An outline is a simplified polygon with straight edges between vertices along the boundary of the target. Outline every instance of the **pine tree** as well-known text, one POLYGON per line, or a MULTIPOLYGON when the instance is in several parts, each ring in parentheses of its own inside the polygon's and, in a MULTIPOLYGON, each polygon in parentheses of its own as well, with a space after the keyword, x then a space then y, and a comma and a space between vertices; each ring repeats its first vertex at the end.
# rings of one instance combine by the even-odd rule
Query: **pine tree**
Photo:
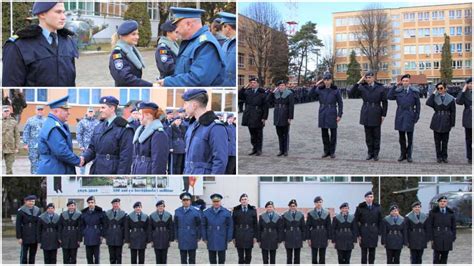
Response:
MULTIPOLYGON (((411 211, 411 204, 416 201, 419 201, 417 196, 418 190, 403 192, 396 194, 392 192, 413 188, 417 188, 419 183, 419 177, 380 177, 381 185, 380 189, 381 195, 381 202, 377 202, 382 205, 382 212, 385 216, 389 214, 389 209, 392 204, 398 204, 400 214, 404 216, 411 211)), ((378 197, 378 177, 373 177, 372 179, 374 198, 376 203, 378 197)))
POLYGON ((139 34, 140 38, 139 39, 138 46, 145 47, 150 43, 152 34, 151 30, 151 26, 150 19, 147 9, 147 2, 131 2, 128 7, 124 15, 124 20, 134 20, 138 22, 139 26, 139 34))
POLYGON ((356 58, 356 54, 354 50, 353 49, 350 55, 350 60, 346 74, 347 74, 347 84, 354 84, 358 82, 361 78, 361 66, 358 62, 356 58))
MULTIPOLYGON (((29 23, 26 18, 31 17, 31 10, 34 2, 13 2, 13 30, 14 32, 27 26, 29 23)), ((10 3, 6 2, 2 2, 2 44, 12 35, 10 32, 10 3)))
POLYGON ((452 59, 450 41, 450 37, 446 34, 444 34, 445 38, 444 43, 442 47, 442 51, 440 67, 441 82, 445 84, 450 84, 453 76, 452 65, 452 59))

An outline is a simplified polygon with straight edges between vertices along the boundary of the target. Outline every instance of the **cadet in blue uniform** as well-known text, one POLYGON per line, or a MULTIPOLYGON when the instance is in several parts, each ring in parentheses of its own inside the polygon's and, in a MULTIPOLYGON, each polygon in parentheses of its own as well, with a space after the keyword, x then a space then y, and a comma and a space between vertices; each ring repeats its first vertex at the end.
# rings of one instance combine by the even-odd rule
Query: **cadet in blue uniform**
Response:
POLYGON ((157 49, 155 53, 155 59, 157 67, 160 73, 160 79, 173 75, 174 73, 176 63, 177 55, 179 51, 179 46, 176 41, 177 41, 176 26, 172 22, 168 20, 159 27, 162 32, 162 36, 159 37, 157 49))
POLYGON ((268 201, 265 205, 265 212, 259 215, 257 240, 262 251, 262 259, 264 264, 276 264, 276 252, 278 248, 279 244, 282 240, 283 232, 283 220, 279 214, 275 212, 274 208, 274 204, 272 201, 268 201))
POLYGON ((152 245, 155 251, 156 260, 156 264, 167 264, 167 258, 168 250, 170 246, 170 242, 174 241, 174 227, 173 218, 171 214, 165 210, 165 203, 163 200, 159 200, 156 204, 156 211, 150 215, 150 229, 151 235, 152 245))
POLYGON ((387 96, 388 100, 397 100, 397 108, 395 120, 395 130, 399 130, 399 139, 401 154, 398 160, 400 162, 406 159, 410 164, 413 160, 412 158, 413 142, 413 136, 415 124, 418 122, 420 114, 420 100, 419 91, 417 88, 410 86, 410 81, 411 75, 406 74, 401 77, 401 82, 402 86, 393 86, 389 91, 387 96), (408 146, 407 143, 407 137, 408 139, 408 146))
POLYGON ((424 250, 427 248, 427 243, 429 239, 430 228, 429 227, 428 215, 421 212, 421 204, 418 200, 411 205, 412 211, 406 215, 405 223, 406 227, 407 235, 407 245, 410 250, 410 260, 411 264, 421 264, 424 250))
POLYGON ((126 20, 118 28, 117 33, 112 38, 117 40, 114 46, 115 46, 110 56, 109 65, 109 69, 112 76, 115 81, 115 87, 153 87, 152 83, 142 79, 142 72, 145 67, 143 59, 139 51, 136 47, 139 38, 138 29, 138 23, 133 20, 126 20))
POLYGON ((433 108, 435 112, 433 115, 430 126, 434 133, 434 137, 436 152, 437 163, 448 163, 448 147, 449 135, 451 128, 455 126, 456 116, 456 109, 455 98, 448 93, 446 88, 441 82, 435 85, 436 91, 432 94, 431 94, 426 102, 427 105, 433 108))
POLYGON ((168 164, 168 173, 174 175, 178 175, 183 173, 184 167, 185 145, 185 137, 187 128, 184 124, 182 119, 178 114, 175 118, 167 128, 166 130, 168 135, 170 145, 170 154, 168 164))
POLYGON ((368 153, 366 160, 374 159, 374 161, 378 161, 379 157, 381 134, 381 125, 387 113, 388 104, 386 91, 382 83, 375 82, 374 72, 368 71, 352 88, 350 91, 350 96, 353 97, 360 95, 363 101, 360 114, 360 124, 364 125, 366 142, 368 153))
POLYGON ((210 196, 212 202, 212 206, 203 212, 202 237, 203 240, 207 245, 209 256, 209 260, 210 264, 225 264, 227 246, 228 242, 232 241, 233 235, 233 222, 230 211, 221 206, 222 195, 216 193, 210 196))
POLYGON ((286 264, 300 264, 300 257, 301 249, 303 246, 303 242, 306 238, 306 228, 304 218, 304 214, 297 210, 297 203, 295 199, 292 199, 288 205, 290 209, 283 214, 283 235, 282 240, 285 246, 287 259, 286 264))
POLYGON ((82 215, 81 215, 83 230, 83 234, 84 244, 86 248, 86 256, 88 264, 100 264, 100 246, 102 242, 102 239, 105 235, 105 216, 104 212, 101 207, 97 206, 96 205, 94 196, 89 196, 86 201, 88 205, 88 207, 82 210, 82 215))
POLYGON ((59 238, 59 220, 60 216, 55 213, 55 207, 53 203, 49 203, 46 207, 46 212, 45 212, 39 216, 38 229, 38 242, 43 250, 44 258, 44 264, 57 264, 57 251, 60 247, 59 238))
POLYGON ((232 213, 233 222, 234 226, 233 236, 234 240, 234 244, 237 249, 238 253, 238 264, 251 264, 253 246, 256 241, 258 237, 258 233, 257 210, 253 205, 248 204, 248 195, 244 193, 239 197, 240 204, 234 207, 232 213))
POLYGON ((430 228, 429 240, 431 241, 433 252, 433 264, 448 264, 448 260, 449 252, 453 249, 453 245, 456 239, 456 219, 454 211, 448 207, 448 198, 444 195, 438 198, 438 206, 433 207, 429 214, 429 230, 430 228))
POLYGON ((75 166, 81 166, 82 159, 73 153, 72 137, 66 122, 69 116, 69 111, 70 107, 67 104, 68 96, 66 96, 48 104, 51 110, 40 132, 38 148, 39 155, 38 174, 76 174, 75 166))
POLYGON ((37 198, 35 195, 29 195, 24 198, 24 204, 18 211, 16 218, 16 238, 18 239, 18 243, 21 245, 20 264, 35 264, 35 258, 37 250, 38 245, 38 241, 37 234, 40 212, 39 208, 35 206, 35 202, 37 198))
POLYGON ((223 24, 222 32, 227 38, 221 49, 225 52, 225 65, 226 63, 225 72, 225 78, 224 82, 221 86, 236 87, 236 15, 231 13, 223 12, 216 14, 221 17, 221 24, 223 24))
POLYGON ((462 122, 463 120, 463 126, 465 129, 466 154, 469 164, 472 164, 472 78, 468 78, 464 87, 462 91, 458 94, 456 99, 456 103, 460 105, 464 105, 463 117, 462 122))
POLYGON ((59 236, 62 249, 63 257, 63 264, 77 264, 77 251, 82 241, 82 225, 81 212, 76 210, 76 203, 73 201, 68 201, 67 206, 67 210, 62 213, 60 217, 59 224, 59 236))
POLYGON ((397 205, 392 205, 389 210, 390 214, 386 216, 383 220, 382 224, 381 243, 386 249, 387 264, 400 264, 400 259, 401 251, 403 247, 406 243, 406 227, 404 219, 399 213, 399 209, 397 205))
POLYGON ((178 247, 180 251, 181 264, 196 264, 196 250, 198 246, 198 242, 201 238, 201 215, 199 211, 195 208, 191 206, 191 194, 187 192, 183 192, 180 196, 182 203, 182 207, 177 208, 175 211, 175 218, 174 222, 175 228, 175 236, 178 243, 178 247))
POLYGON ((174 15, 174 19, 173 24, 177 27, 176 32, 182 41, 180 47, 176 63, 174 74, 158 81, 159 85, 169 87, 220 86, 223 84, 225 76, 225 56, 219 44, 216 39, 210 32, 208 26, 203 26, 201 20, 201 14, 206 11, 200 9, 171 7, 171 11, 174 15))
POLYGON ((191 124, 186 133, 186 149, 184 174, 224 174, 225 172, 228 160, 228 147, 229 137, 227 131, 223 122, 219 121, 213 111, 207 111, 206 108, 208 101, 207 91, 202 89, 190 89, 185 92, 182 97, 185 102, 184 107, 188 115, 193 118, 191 124))
POLYGON ((267 101, 269 105, 274 105, 274 123, 278 137, 279 143, 279 154, 276 156, 288 156, 289 144, 289 133, 291 122, 294 117, 294 107, 295 101, 293 91, 287 88, 287 81, 277 81, 277 87, 272 93, 268 94, 267 101))
POLYGON ((114 96, 105 96, 100 99, 100 116, 103 121, 95 127, 91 142, 86 150, 82 155, 85 164, 94 160, 90 170, 90 174, 130 174, 131 170, 133 147, 132 141, 134 132, 132 128, 127 126, 128 122, 123 118, 116 115, 117 109, 119 102, 114 96))
POLYGON ((315 208, 309 212, 308 212, 306 221, 307 235, 308 243, 311 248, 312 252, 312 264, 325 264, 326 253, 326 249, 330 240, 332 239, 331 218, 329 212, 322 207, 323 199, 318 195, 314 200, 315 208), (319 254, 319 260, 317 259, 319 254))
POLYGON ((32 13, 39 18, 39 25, 31 25, 16 32, 16 34, 8 39, 3 48, 3 76, 2 87, 21 87, 25 86, 36 87, 40 86, 49 87, 74 87, 76 78, 75 59, 79 57, 79 53, 75 42, 72 37, 75 34, 64 28, 66 21, 64 3, 54 2, 44 2, 36 1, 33 6, 32 13))
POLYGON ((37 105, 36 108, 36 114, 28 119, 24 127, 22 136, 24 144, 25 144, 24 148, 28 151, 28 158, 31 164, 30 171, 31 174, 36 174, 39 161, 38 144, 40 132, 46 119, 43 117, 44 109, 44 105, 37 105))
POLYGON ((228 135, 229 135, 228 161, 226 169, 226 174, 236 174, 236 127, 234 118, 235 120, 234 114, 230 113, 229 113, 227 117, 227 122, 225 123, 228 135))
POLYGON ((127 214, 122 210, 120 208, 120 198, 116 198, 111 201, 112 209, 106 211, 105 216, 105 234, 104 234, 109 251, 109 258, 110 264, 122 264, 122 253, 124 241, 125 229, 125 222, 127 218, 127 214))
POLYGON ((125 241, 129 246, 131 253, 131 264, 144 264, 145 260, 145 252, 148 242, 150 242, 150 225, 149 227, 150 220, 148 215, 142 212, 142 206, 141 202, 136 202, 133 206, 134 210, 128 216, 126 220, 125 241))
POLYGON ((341 212, 334 217, 332 223, 332 242, 333 242, 338 255, 338 264, 350 264, 351 253, 354 248, 354 243, 357 243, 357 222, 354 215, 349 214, 349 203, 343 203, 340 207, 341 212))
POLYGON ((153 102, 141 102, 138 107, 140 112, 142 115, 141 126, 136 129, 133 141, 133 154, 134 158, 133 160, 131 174, 166 174, 169 149, 168 136, 161 122, 164 116, 164 112, 153 102))
POLYGON ((312 89, 312 93, 320 103, 318 119, 318 125, 321 129, 324 148, 324 152, 322 158, 330 157, 335 159, 335 154, 337 139, 337 126, 343 114, 343 103, 340 91, 334 84, 333 86, 332 75, 328 72, 326 72, 321 80, 316 83, 316 87, 312 89), (329 135, 329 130, 332 133, 329 135))

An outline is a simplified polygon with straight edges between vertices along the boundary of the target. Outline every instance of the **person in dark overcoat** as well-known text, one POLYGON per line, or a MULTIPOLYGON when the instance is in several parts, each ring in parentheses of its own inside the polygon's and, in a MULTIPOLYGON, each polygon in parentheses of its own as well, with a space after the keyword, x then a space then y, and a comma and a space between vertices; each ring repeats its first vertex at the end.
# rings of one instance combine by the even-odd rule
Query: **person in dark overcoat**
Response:
POLYGON ((406 234, 407 245, 410 250, 410 260, 411 264, 421 264, 424 250, 427 248, 427 243, 429 238, 430 230, 429 226, 428 215, 421 212, 421 204, 418 200, 411 205, 412 211, 405 216, 406 234))
POLYGON ((384 217, 382 224, 381 243, 386 249, 387 264, 400 264, 400 257, 403 246, 407 243, 406 238, 406 232, 405 219, 399 213, 399 207, 395 204, 389 208, 390 214, 384 217))
POLYGON ((448 256, 450 251, 453 250, 453 245, 456 239, 456 220, 454 210, 448 207, 448 201, 447 197, 443 195, 438 198, 438 205, 431 210, 429 214, 429 226, 430 230, 429 239, 430 239, 433 251, 433 264, 448 264, 448 256))
POLYGON ((67 206, 67 210, 62 213, 59 220, 59 237, 62 249, 63 255, 63 264, 77 264, 77 252, 81 242, 82 242, 82 225, 81 212, 76 210, 76 203, 73 201, 68 201, 67 206))
POLYGON ((131 264, 144 264, 145 260, 145 252, 148 242, 150 242, 150 235, 149 226, 150 220, 148 215, 142 212, 142 206, 141 202, 136 202, 133 206, 134 211, 129 214, 126 220, 125 227, 125 242, 128 243, 131 253, 131 264))
POLYGON ((333 219, 332 224, 332 241, 336 250, 338 255, 338 264, 350 264, 351 253, 354 248, 354 243, 357 243, 358 226, 354 215, 349 214, 349 203, 343 203, 340 207, 340 213, 336 215, 333 219))
POLYGON ((170 242, 174 241, 174 224, 172 215, 169 212, 165 211, 165 203, 163 200, 159 200, 156 204, 156 211, 150 214, 150 230, 151 234, 152 246, 154 248, 156 259, 156 264, 167 264, 168 249, 170 246, 170 242))
POLYGON ((462 122, 463 120, 463 126, 465 129, 466 154, 466 156, 469 164, 472 164, 472 78, 468 78, 464 87, 462 91, 457 95, 456 99, 456 103, 460 105, 464 105, 463 117, 462 122))
POLYGON ((24 204, 18 211, 16 218, 16 238, 18 239, 18 243, 21 245, 20 262, 22 264, 34 264, 38 245, 38 241, 37 234, 40 212, 39 208, 35 206, 35 204, 37 197, 34 195, 29 195, 24 198, 24 204))
POLYGON ((315 208, 308 212, 306 222, 307 235, 306 236, 308 244, 311 248, 312 253, 312 264, 325 264, 326 253, 326 249, 330 240, 332 239, 331 222, 331 217, 329 212, 322 207, 323 201, 322 197, 318 196, 314 200, 315 208))
POLYGON ((263 264, 276 264, 276 252, 278 248, 279 244, 282 240, 283 232, 283 219, 279 214, 275 212, 274 205, 273 201, 268 201, 265 205, 265 212, 259 216, 258 224, 258 228, 257 241, 262 251, 263 264))
POLYGON ((55 207, 53 203, 49 203, 46 208, 47 208, 46 212, 40 215, 39 219, 38 228, 38 242, 43 250, 44 258, 44 264, 57 264, 57 251, 60 247, 59 238, 59 220, 60 216, 55 213, 55 207))
POLYGON ((297 203, 295 199, 291 199, 288 205, 290 209, 282 215, 283 221, 283 233, 282 241, 284 241, 284 245, 286 250, 287 258, 287 264, 300 264, 300 255, 302 246, 305 239, 306 226, 305 225, 304 214, 297 210, 297 203))
POLYGON ((122 264, 122 254, 124 242, 125 228, 125 222, 127 218, 127 213, 120 208, 120 198, 116 198, 111 201, 112 209, 106 211, 105 216, 105 233, 106 243, 108 247, 109 251, 109 258, 110 264, 122 264))
POLYGON ((233 208, 232 215, 234 227, 233 234, 234 232, 233 239, 234 244, 237 249, 238 253, 238 264, 250 264, 252 257, 252 250, 253 246, 257 239, 258 229, 257 212, 256 208, 248 203, 248 195, 245 193, 240 196, 240 205, 238 205, 233 208))

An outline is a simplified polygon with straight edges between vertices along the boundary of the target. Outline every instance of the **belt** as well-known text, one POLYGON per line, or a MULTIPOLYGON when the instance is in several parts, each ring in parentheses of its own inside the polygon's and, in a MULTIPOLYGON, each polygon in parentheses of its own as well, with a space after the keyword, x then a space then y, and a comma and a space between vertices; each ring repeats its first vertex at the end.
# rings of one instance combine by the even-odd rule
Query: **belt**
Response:
POLYGON ((275 104, 275 107, 284 108, 288 106, 288 104, 275 104))
POLYGON ((272 232, 272 228, 264 228, 264 231, 268 232, 272 232))
POLYGON ((145 230, 142 228, 133 228, 133 230, 131 231, 135 232, 139 231, 143 232, 145 230))
POLYGON ((96 225, 87 225, 88 228, 91 228, 98 229, 98 226, 96 225))
POLYGON ((336 107, 336 105, 334 104, 320 104, 320 107, 336 107))
POLYGON ((115 160, 119 159, 119 156, 115 155, 107 154, 96 154, 96 158, 105 158, 107 160, 115 160))
POLYGON ((27 225, 28 227, 32 227, 32 223, 30 221, 27 225))
POLYGON ((421 228, 412 228, 411 231, 414 232, 423 232, 423 229, 421 228))
POLYGON ((217 230, 220 230, 221 227, 219 226, 208 226, 208 229, 211 230, 214 228, 217 230))
POLYGON ((321 229, 325 229, 323 230, 327 229, 325 227, 321 225, 316 225, 318 226, 314 226, 313 229, 320 230, 321 229))
POLYGON ((260 107, 256 105, 248 105, 248 104, 245 106, 250 107, 254 107, 257 111, 260 107))
POLYGON ((435 113, 443 115, 447 114, 445 115, 449 115, 452 113, 449 111, 436 111, 435 113))
POLYGON ((292 231, 297 230, 295 231, 300 231, 300 228, 298 227, 290 227, 290 231, 292 231))
POLYGON ((136 156, 135 159, 142 162, 148 162, 152 161, 151 157, 148 157, 143 155, 141 156, 136 156))
POLYGON ((442 231, 443 228, 444 228, 444 231, 448 231, 449 228, 447 227, 438 227, 435 229, 438 231, 442 231))
POLYGON ((401 234, 401 231, 399 230, 389 230, 389 236, 391 234, 396 235, 401 234))
POLYGON ((351 229, 349 228, 341 228, 337 231, 342 232, 351 232, 351 229))
POLYGON ((67 230, 69 231, 73 230, 77 230, 78 228, 75 226, 67 226, 67 230))
POLYGON ((166 227, 157 227, 156 226, 155 231, 157 231, 161 232, 166 231, 166 227))
POLYGON ((241 229, 242 229, 246 228, 244 229, 248 229, 251 227, 247 224, 243 225, 244 224, 241 224, 237 227, 241 229))
POLYGON ((119 228, 121 228, 121 226, 119 225, 114 224, 112 228, 114 229, 119 228))
POLYGON ((187 161, 186 164, 190 166, 189 167, 193 168, 197 167, 206 168, 211 168, 212 166, 212 164, 203 162, 199 162, 187 161))
POLYGON ((53 228, 49 227, 51 228, 46 228, 46 232, 51 232, 51 233, 55 231, 54 228, 53 228))
POLYGON ((379 107, 380 105, 380 103, 379 102, 375 103, 377 102, 364 102, 364 105, 369 105, 373 107, 379 107))
POLYGON ((414 108, 413 106, 400 106, 399 108, 403 110, 407 110, 411 111, 415 109, 414 108))
POLYGON ((366 227, 370 226, 374 227, 377 225, 374 223, 370 224, 366 223, 363 225, 366 227))

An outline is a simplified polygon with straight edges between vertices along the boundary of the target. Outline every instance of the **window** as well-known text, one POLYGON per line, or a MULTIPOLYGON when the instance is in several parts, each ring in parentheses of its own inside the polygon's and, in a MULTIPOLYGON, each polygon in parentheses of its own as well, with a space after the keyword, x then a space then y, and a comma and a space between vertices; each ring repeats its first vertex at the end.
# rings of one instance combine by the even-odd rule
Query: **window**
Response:
POLYGON ((399 69, 392 69, 392 75, 400 75, 401 74, 401 70, 399 69))
POLYGON ((398 28, 400 26, 400 22, 398 21, 392 21, 392 27, 394 28, 398 28))
POLYGON ((418 37, 429 36, 430 36, 430 29, 428 28, 421 28, 419 29, 418 30, 418 37))
POLYGON ((433 11, 432 14, 432 19, 435 20, 444 20, 444 11, 433 11))
POLYGON ((68 102, 72 104, 90 105, 91 104, 99 104, 99 100, 101 96, 101 90, 99 89, 85 89, 69 88, 68 91, 69 98, 68 102))
POLYGON ((123 105, 132 100, 134 100, 149 101, 150 97, 150 89, 142 89, 135 88, 131 89, 120 89, 120 103, 123 105))
POLYGON ((23 89, 23 91, 22 91, 25 97, 25 101, 28 102, 47 102, 48 100, 47 93, 47 89, 41 89, 38 88, 34 89, 23 89))
POLYGON ((401 39, 398 37, 394 37, 396 38, 392 38, 392 42, 395 43, 400 43, 401 39))
POLYGON ((462 43, 458 43, 457 45, 456 43, 456 51, 459 53, 463 52, 462 51, 462 47, 463 47, 462 43))
POLYGON ((231 112, 235 111, 233 107, 234 105, 235 107, 236 101, 237 101, 235 92, 232 90, 218 90, 214 89, 212 93, 211 105, 211 109, 215 111, 222 112, 231 112))
POLYGON ((440 53, 441 53, 442 49, 442 44, 434 44, 433 47, 433 51, 435 54, 440 53))
POLYGON ((416 46, 412 45, 413 46, 404 46, 404 54, 416 54, 416 46))
POLYGON ((397 68, 401 67, 400 66, 400 61, 392 61, 392 67, 397 68))
POLYGON ((248 62, 250 66, 255 66, 255 60, 253 56, 251 55, 249 55, 248 62))
POLYGON ((318 177, 316 176, 305 176, 305 182, 316 182, 318 181, 318 177))
POLYGON ((431 52, 431 46, 429 45, 422 45, 418 46, 418 53, 421 54, 430 54, 431 52))
POLYGON ((404 16, 404 21, 415 21, 415 13, 413 12, 409 13, 405 13, 403 14, 404 16))
POLYGON ((450 27, 450 35, 453 36, 455 35, 455 27, 450 27))
POLYGON ((451 43, 450 45, 450 49, 451 53, 454 53, 455 51, 455 44, 451 43))
POLYGON ((244 82, 245 84, 245 76, 243 75, 238 75, 238 86, 241 87, 245 85, 244 82))
POLYGON ((466 69, 471 69, 472 68, 472 64, 471 60, 465 60, 464 64, 466 69))
POLYGON ((393 45, 391 46, 392 50, 393 51, 400 51, 400 45, 393 45))
POLYGON ((440 62, 438 61, 434 61, 433 64, 433 69, 439 69, 440 67, 440 62))
POLYGON ((380 70, 385 72, 388 71, 389 64, 386 62, 381 62, 380 65, 380 70))
POLYGON ((437 28, 432 28, 432 36, 443 36, 445 32, 445 29, 443 27, 439 27, 437 28))
POLYGON ((364 177, 362 176, 351 176, 351 182, 364 182, 364 177))
POLYGON ((449 176, 443 177, 444 176, 439 176, 438 179, 439 182, 450 182, 450 177, 449 176))
POLYGON ((273 179, 274 177, 274 182, 288 182, 288 177, 286 176, 274 176, 273 179))
POLYGON ((347 176, 335 176, 335 180, 333 181, 338 182, 347 182, 349 181, 347 176))
POLYGON ((425 70, 425 63, 421 61, 421 62, 418 63, 418 66, 419 70, 425 70))
POLYGON ((457 28, 456 26, 456 35, 460 36, 461 34, 462 36, 462 26, 458 26, 457 28))
POLYGON ((392 58, 395 59, 400 59, 401 58, 401 54, 399 53, 394 53, 396 54, 392 54, 392 58))
POLYGON ((421 178, 421 182, 428 182, 432 183, 430 182, 435 182, 435 177, 433 176, 422 176, 421 178))
POLYGON ((364 71, 368 71, 369 67, 369 64, 367 63, 363 63, 362 66, 362 70, 364 71))
POLYGON ((461 60, 453 60, 452 63, 452 68, 455 69, 462 69, 462 65, 463 61, 461 60))
POLYGON ((463 12, 465 12, 465 18, 471 18, 472 16, 472 10, 471 9, 467 9, 463 12))
POLYGON ((462 10, 456 10, 456 18, 458 19, 462 18, 462 10))
POLYGON ((449 10, 449 17, 450 19, 454 19, 455 17, 455 10, 449 10))
POLYGON ((465 50, 466 52, 470 52, 471 50, 471 43, 465 43, 465 50))
POLYGON ((416 70, 417 66, 416 62, 412 61, 409 61, 405 62, 404 66, 405 70, 416 70))
POLYGON ((416 37, 416 29, 405 29, 404 32, 404 38, 416 37))
POLYGON ((302 176, 290 176, 290 182, 302 182, 304 181, 304 177, 302 176))
POLYGON ((430 61, 426 61, 425 63, 425 67, 428 71, 429 70, 432 68, 432 63, 430 61))
POLYGON ((260 176, 260 182, 272 182, 272 176, 260 176))
POLYGON ((336 34, 336 42, 347 41, 347 34, 343 33, 344 34, 336 34))
POLYGON ((155 20, 159 20, 159 14, 158 3, 153 1, 148 1, 147 4, 147 8, 150 19, 155 20))
POLYGON ((320 178, 320 182, 334 182, 334 176, 321 176, 320 178))
POLYGON ((347 72, 348 66, 347 68, 347 64, 337 64, 336 67, 336 71, 340 73, 347 72))
POLYGON ((238 53, 238 66, 239 68, 243 68, 245 67, 244 58, 244 54, 240 53, 238 53))
POLYGON ((471 35, 472 31, 472 27, 470 26, 465 26, 465 35, 471 35))

